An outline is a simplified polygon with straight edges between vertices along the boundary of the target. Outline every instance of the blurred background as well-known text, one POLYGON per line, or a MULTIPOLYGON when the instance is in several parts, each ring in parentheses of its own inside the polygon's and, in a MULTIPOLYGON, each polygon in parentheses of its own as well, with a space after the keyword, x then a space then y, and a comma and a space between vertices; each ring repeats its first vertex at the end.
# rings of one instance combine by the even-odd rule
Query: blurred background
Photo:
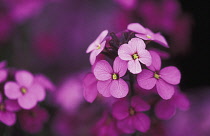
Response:
MULTIPOLYGON (((61 95, 61 99, 57 102, 72 112, 78 110, 87 111, 89 110, 80 108, 81 103, 86 106, 83 99, 82 92, 72 91, 66 93, 65 88, 73 88, 70 90, 83 90, 75 85, 81 82, 83 74, 90 70, 89 55, 85 53, 88 46, 98 36, 100 32, 106 29, 110 32, 119 32, 125 30, 129 23, 137 22, 149 28, 155 32, 161 32, 166 38, 171 48, 166 50, 170 53, 170 58, 166 59, 167 64, 176 66, 180 69, 182 76, 180 87, 182 91, 188 95, 192 104, 192 108, 187 112, 178 114, 176 119, 175 117, 168 123, 169 129, 168 135, 184 136, 185 135, 197 136, 201 135, 205 136, 210 135, 210 123, 204 121, 210 118, 206 113, 209 113, 210 83, 210 66, 209 61, 210 57, 209 42, 209 27, 210 21, 208 1, 188 0, 95 0, 0 0, 0 61, 6 60, 9 67, 13 67, 19 69, 26 69, 34 73, 42 73, 48 76, 55 84, 59 88, 59 92, 65 92, 60 94, 56 92, 57 96, 61 95), (185 121, 185 124, 191 124, 198 122, 186 131, 181 129, 178 119, 185 121), (176 134, 172 128, 180 129, 181 132, 176 134), (203 116, 202 120, 190 120, 193 118, 197 118, 203 116), (65 95, 72 95, 66 98, 65 102, 62 101, 65 95), (200 132, 193 132, 194 128, 200 132)), ((80 118, 79 114, 71 113, 71 117, 81 120, 86 123, 89 121, 84 117, 80 118)), ((64 132, 64 128, 60 127, 60 132, 64 132)), ((70 133, 58 134, 68 136, 70 133)), ((71 129, 75 129, 74 128, 70 122, 71 129)), ((49 135, 52 133, 43 133, 49 135)), ((71 135, 80 135, 72 133, 71 135)), ((81 125, 78 122, 77 126, 81 125)), ((64 117, 67 115, 60 115, 64 117)), ((100 108, 96 110, 100 111, 100 108)))

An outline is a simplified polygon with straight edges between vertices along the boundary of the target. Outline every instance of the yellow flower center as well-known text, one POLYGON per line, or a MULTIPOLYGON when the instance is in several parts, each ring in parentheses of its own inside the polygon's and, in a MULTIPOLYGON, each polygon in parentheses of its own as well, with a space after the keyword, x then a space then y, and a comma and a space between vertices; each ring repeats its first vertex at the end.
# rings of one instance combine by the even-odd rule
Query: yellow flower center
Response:
POLYGON ((138 54, 136 53, 132 55, 132 57, 134 60, 139 58, 138 54))
POLYGON ((21 87, 20 90, 22 94, 23 94, 27 93, 27 89, 25 87, 21 87))
POLYGON ((146 35, 146 36, 149 40, 151 37, 150 35, 146 35))
POLYGON ((160 77, 160 75, 155 72, 154 74, 154 78, 159 79, 160 77))
POLYGON ((101 48, 101 45, 99 43, 96 48, 97 50, 101 48))
POLYGON ((119 75, 115 73, 112 75, 112 79, 116 80, 120 77, 117 76, 119 75))
POLYGON ((135 108, 130 107, 129 112, 129 113, 131 116, 135 114, 136 113, 134 109, 135 108))
POLYGON ((5 105, 4 104, 0 104, 0 111, 4 111, 5 109, 5 105))

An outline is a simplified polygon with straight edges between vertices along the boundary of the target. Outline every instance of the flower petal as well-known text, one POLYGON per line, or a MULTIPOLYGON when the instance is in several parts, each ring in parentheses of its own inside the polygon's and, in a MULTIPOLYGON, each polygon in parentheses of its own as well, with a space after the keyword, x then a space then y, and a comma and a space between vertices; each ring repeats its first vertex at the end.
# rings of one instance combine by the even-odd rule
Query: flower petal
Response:
POLYGON ((156 86, 158 94, 164 99, 166 100, 171 98, 173 96, 174 92, 174 86, 167 83, 163 80, 162 79, 158 79, 160 80, 157 80, 156 86))
POLYGON ((46 93, 44 89, 41 85, 37 84, 33 84, 29 89, 30 93, 34 93, 32 94, 35 95, 37 97, 37 101, 43 101, 45 99, 46 93))
POLYGON ((131 73, 136 74, 140 73, 142 70, 140 63, 138 59, 134 60, 130 60, 128 63, 128 69, 131 73))
POLYGON ((122 79, 121 78, 117 80, 112 80, 110 87, 110 92, 113 97, 117 98, 121 98, 125 97, 128 93, 129 90, 128 87, 127 83, 122 79))
POLYGON ((176 111, 176 107, 172 104, 171 104, 170 100, 161 100, 156 104, 155 108, 155 112, 156 116, 160 119, 168 120, 169 119, 173 116, 174 116, 176 111))
POLYGON ((145 50, 142 50, 138 52, 139 58, 140 56, 139 61, 147 66, 150 66, 152 62, 152 59, 150 54, 149 51, 145 50))
POLYGON ((112 68, 108 62, 104 60, 102 60, 98 62, 95 66, 94 71, 93 69, 95 77, 99 80, 105 81, 106 80, 111 79, 111 74, 113 73, 113 69, 112 68))
POLYGON ((141 112, 142 111, 146 111, 150 109, 150 105, 148 104, 144 101, 138 96, 133 96, 135 97, 132 97, 131 101, 131 105, 135 110, 136 111, 141 112))
POLYGON ((117 123, 118 128, 125 133, 126 133, 130 134, 135 132, 135 129, 133 125, 133 121, 131 117, 128 117, 122 120, 119 120, 117 123))
POLYGON ((16 120, 16 114, 12 112, 7 111, 3 112, 0 111, 0 121, 1 121, 8 126, 11 126, 15 124, 16 120))
POLYGON ((97 85, 97 89, 99 93, 103 95, 105 97, 110 97, 111 96, 110 91, 111 80, 112 81, 110 78, 109 80, 103 81, 98 81, 97 85))
POLYGON ((19 106, 17 101, 15 100, 11 100, 7 99, 6 101, 5 99, 6 110, 9 111, 13 112, 17 111, 21 109, 20 106, 19 106))
POLYGON ((176 94, 173 98, 173 102, 176 106, 178 108, 182 110, 188 110, 190 108, 190 104, 189 100, 186 96, 186 95, 180 92, 176 94))
POLYGON ((8 73, 8 71, 4 69, 1 69, 0 72, 0 83, 6 80, 8 73))
POLYGON ((181 75, 180 71, 175 67, 173 66, 168 66, 170 67, 166 67, 162 69, 161 69, 159 73, 162 79, 171 84, 176 85, 180 83, 181 75))
POLYGON ((118 50, 118 54, 121 59, 124 60, 132 60, 132 55, 136 52, 134 51, 133 50, 129 44, 124 44, 120 46, 118 50))
POLYGON ((22 93, 21 93, 19 85, 17 83, 10 81, 6 83, 4 87, 4 91, 6 96, 10 99, 16 99, 22 95, 22 93))
POLYGON ((141 33, 144 34, 146 30, 145 29, 141 24, 137 23, 132 23, 128 25, 127 28, 129 30, 137 33, 141 33))
POLYGON ((150 126, 150 118, 146 115, 142 113, 138 113, 134 116, 133 120, 133 124, 135 128, 136 129, 141 132, 145 132, 149 130, 150 126))
POLYGON ((160 33, 156 33, 155 35, 154 33, 154 41, 165 47, 169 48, 168 44, 166 40, 160 33))
POLYGON ((142 50, 145 50, 146 45, 145 44, 143 40, 138 38, 132 38, 128 43, 131 48, 132 49, 134 53, 138 52, 142 50))
POLYGON ((124 76, 127 70, 128 65, 127 67, 128 63, 127 65, 128 62, 120 59, 119 57, 116 57, 114 61, 113 67, 114 71, 114 73, 118 73, 119 74, 119 78, 120 77, 124 76))
POLYGON ((19 105, 24 109, 28 109, 26 110, 31 109, 34 107, 35 107, 35 106, 37 103, 37 96, 34 95, 30 93, 27 93, 22 96, 18 98, 18 101, 19 105))
POLYGON ((155 71, 159 71, 161 67, 161 59, 159 55, 154 51, 149 51, 152 59, 152 62, 150 66, 148 66, 149 69, 155 72, 155 71))
POLYGON ((138 84, 141 88, 149 90, 153 88, 155 85, 157 81, 158 80, 154 78, 154 72, 151 71, 146 69, 143 69, 141 73, 138 74, 137 79, 138 84))
POLYGON ((117 120, 121 120, 124 119, 129 116, 129 111, 128 113, 129 107, 129 101, 128 103, 127 99, 122 99, 120 100, 119 100, 113 104, 112 109, 112 114, 117 120))
POLYGON ((32 83, 34 78, 32 74, 30 72, 23 70, 21 71, 17 71, 15 75, 15 78, 17 82, 21 85, 25 87, 29 87, 32 83))

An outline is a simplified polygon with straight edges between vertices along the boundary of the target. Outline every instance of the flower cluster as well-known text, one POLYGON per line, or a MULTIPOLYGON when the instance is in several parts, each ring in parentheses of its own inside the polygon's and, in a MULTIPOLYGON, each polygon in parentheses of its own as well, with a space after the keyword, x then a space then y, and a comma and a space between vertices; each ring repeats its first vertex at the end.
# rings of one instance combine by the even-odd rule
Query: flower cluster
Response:
POLYGON ((127 30, 116 34, 112 32, 108 36, 108 30, 104 30, 88 48, 86 52, 90 54, 90 62, 92 66, 92 71, 86 75, 83 81, 84 93, 83 91, 84 97, 87 101, 92 103, 98 96, 117 98, 114 103, 112 103, 111 113, 107 119, 110 122, 110 117, 112 123, 105 123, 100 127, 104 127, 107 131, 100 129, 97 131, 104 131, 96 133, 103 133, 103 135, 109 135, 114 136, 120 134, 149 133, 149 129, 154 124, 149 117, 153 116, 157 119, 169 119, 175 114, 176 108, 183 110, 187 110, 189 107, 189 102, 185 95, 178 89, 178 85, 181 79, 181 74, 178 68, 174 66, 167 66, 162 68, 161 61, 160 52, 156 52, 152 46, 155 43, 166 48, 170 48, 163 35, 159 33, 155 33, 148 29, 137 23, 132 23, 127 26, 127 30), (115 130, 117 131, 110 131, 111 130, 115 130))
POLYGON ((17 70, 9 68, 6 66, 6 62, 1 62, 0 65, 0 84, 1 88, 0 93, 0 122, 8 126, 11 126, 15 124, 17 119, 18 118, 22 128, 26 131, 31 132, 31 133, 40 131, 42 127, 44 122, 46 122, 48 115, 47 111, 41 108, 40 108, 38 103, 43 101, 45 99, 46 95, 46 90, 53 90, 54 86, 48 78, 43 75, 40 74, 34 75, 28 71, 24 70, 17 70))

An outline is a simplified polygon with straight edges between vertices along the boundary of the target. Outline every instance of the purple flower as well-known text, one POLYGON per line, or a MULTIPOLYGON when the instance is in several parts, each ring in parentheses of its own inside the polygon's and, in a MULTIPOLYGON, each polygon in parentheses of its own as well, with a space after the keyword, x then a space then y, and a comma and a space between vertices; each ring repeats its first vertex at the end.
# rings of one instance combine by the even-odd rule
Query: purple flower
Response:
POLYGON ((16 120, 16 114, 15 112, 19 110, 20 110, 20 108, 17 102, 17 101, 12 100, 8 100, 8 99, 4 101, 0 101, 0 121, 7 125, 7 126, 11 126, 15 124, 16 120))
POLYGON ((113 66, 113 70, 110 65, 107 61, 103 60, 99 61, 96 65, 94 69, 94 73, 95 77, 99 80, 97 84, 97 88, 99 92, 100 93, 105 97, 109 97, 112 95, 113 97, 120 98, 125 97, 128 93, 128 87, 127 83, 120 77, 124 76, 127 70, 127 65, 126 61, 121 60, 119 57, 115 58, 113 66))
POLYGON ((138 38, 133 38, 126 44, 121 45, 118 51, 118 54, 121 59, 124 60, 128 61, 128 69, 131 73, 136 74, 140 73, 142 70, 140 63, 140 62, 146 65, 147 66, 151 65, 151 56, 149 52, 145 49, 146 46, 143 40, 138 38))
POLYGON ((34 107, 37 103, 39 101, 40 101, 44 100, 45 96, 45 91, 43 87, 41 85, 34 82, 34 78, 32 74, 27 71, 17 71, 15 74, 15 76, 16 82, 12 81, 8 81, 4 86, 4 91, 6 96, 10 99, 18 100, 18 104, 23 108, 26 109, 30 109, 34 107))
POLYGON ((19 113, 18 116, 22 129, 30 133, 36 133, 40 131, 43 127, 44 123, 48 120, 49 116, 46 110, 37 106, 32 109, 30 110, 24 110, 19 113))
POLYGON ((48 79, 45 75, 39 74, 35 75, 34 78, 35 82, 41 85, 47 90, 53 92, 57 89, 56 88, 54 84, 49 80, 51 79, 48 79))
POLYGON ((6 61, 2 61, 1 63, 0 61, 0 83, 5 81, 8 75, 8 70, 4 67, 6 67, 7 63, 6 61))
POLYGON ((150 70, 144 69, 143 69, 141 73, 137 75, 137 81, 140 87, 141 87, 144 89, 150 90, 151 89, 155 86, 159 95, 164 99, 170 99, 174 93, 174 85, 180 84, 179 83, 181 78, 181 74, 179 70, 177 68, 173 66, 169 66, 162 69, 160 69, 161 67, 161 61, 160 57, 156 52, 150 51, 152 58, 152 65, 148 67, 149 69, 150 70))
POLYGON ((98 93, 97 86, 97 80, 94 75, 93 73, 90 73, 86 75, 83 81, 83 85, 84 89, 83 91, 83 95, 86 100, 87 101, 91 103, 96 99, 98 93))
POLYGON ((167 120, 174 116, 176 112, 176 109, 184 110, 188 110, 190 105, 190 103, 185 94, 181 93, 178 89, 177 86, 175 92, 175 93, 171 99, 169 100, 161 100, 156 104, 155 109, 155 113, 158 118, 162 119, 167 120))
POLYGON ((138 96, 135 96, 131 98, 131 102, 125 99, 122 99, 113 104, 112 115, 118 120, 117 125, 124 133, 133 133, 137 130, 141 132, 146 132, 150 127, 150 120, 148 116, 143 113, 142 112, 142 111, 146 111, 150 109, 150 106, 145 102, 138 96))
POLYGON ((91 43, 86 51, 86 53, 90 53, 91 51, 90 58, 90 62, 92 66, 95 62, 96 58, 96 56, 100 54, 104 48, 106 43, 106 41, 104 40, 108 33, 108 30, 103 30, 105 31, 102 31, 98 37, 97 37, 95 41, 91 43))
POLYGON ((146 28, 145 28, 141 25, 138 23, 132 23, 128 25, 127 28, 128 30, 133 31, 137 33, 135 36, 143 39, 144 40, 150 40, 158 43, 168 48, 169 47, 167 42, 163 36, 159 33, 153 33, 150 29, 146 28))

